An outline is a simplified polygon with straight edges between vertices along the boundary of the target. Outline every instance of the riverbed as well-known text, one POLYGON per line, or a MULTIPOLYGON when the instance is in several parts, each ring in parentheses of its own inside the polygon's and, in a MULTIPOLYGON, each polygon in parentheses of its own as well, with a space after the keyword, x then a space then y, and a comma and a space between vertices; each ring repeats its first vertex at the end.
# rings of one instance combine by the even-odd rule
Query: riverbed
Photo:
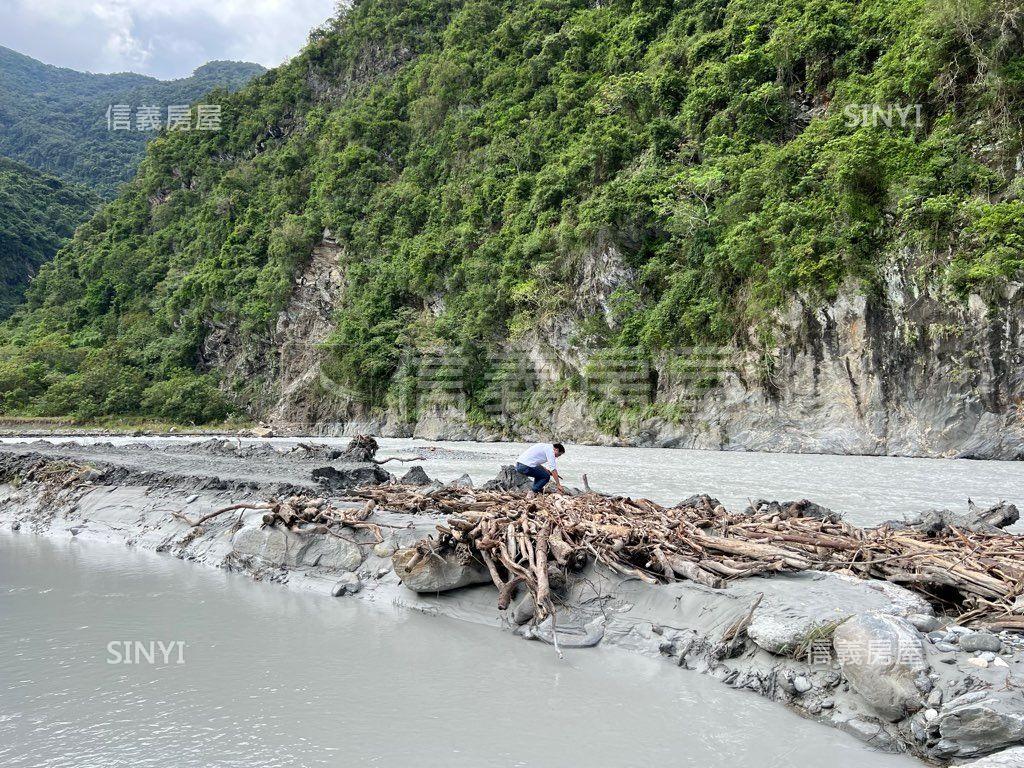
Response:
MULTIPOLYGON (((807 498, 836 510, 857 525, 871 525, 932 509, 966 511, 968 498, 985 507, 1005 500, 1024 509, 1024 462, 714 451, 569 445, 559 464, 566 484, 581 485, 584 472, 595 490, 649 498, 671 506, 692 494, 707 493, 721 500, 730 510, 742 511, 753 498, 787 500, 807 498)), ((381 456, 422 456, 420 463, 431 477, 447 482, 465 473, 477 484, 493 478, 502 464, 511 464, 526 446, 519 443, 441 442, 407 439, 379 439, 381 456)), ((106 443, 121 445, 143 442, 152 445, 179 445, 210 439, 190 437, 80 437, 72 438, 49 438, 49 442, 106 443)), ((282 449, 313 442, 343 449, 350 438, 297 437, 266 440, 240 439, 241 444, 268 443, 282 449)), ((392 462, 384 467, 400 476, 410 464, 392 462)), ((3 438, 0 443, 28 442, 39 438, 3 438)), ((1010 530, 1024 533, 1024 524, 1019 524, 1010 530)))
POLYGON ((714 768, 895 768, 920 764, 908 758, 874 752, 848 735, 807 721, 753 694, 731 690, 706 677, 669 667, 665 661, 600 648, 571 652, 560 662, 550 648, 483 627, 386 605, 332 599, 251 582, 244 577, 114 545, 3 532, 0 545, 0 765, 93 768, 117 766, 630 766, 646 764, 714 768), (145 651, 156 645, 152 664, 145 651))

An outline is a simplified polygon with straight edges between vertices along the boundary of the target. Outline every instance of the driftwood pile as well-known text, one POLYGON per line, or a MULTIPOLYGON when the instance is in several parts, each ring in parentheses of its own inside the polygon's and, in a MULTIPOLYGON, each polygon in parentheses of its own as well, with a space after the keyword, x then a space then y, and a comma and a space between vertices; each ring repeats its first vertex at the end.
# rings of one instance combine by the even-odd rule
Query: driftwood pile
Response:
POLYGON ((262 517, 262 527, 280 526, 296 533, 330 535, 360 546, 370 546, 385 541, 381 529, 398 527, 367 520, 375 512, 376 504, 371 499, 358 508, 337 508, 325 499, 298 495, 279 500, 272 500, 263 504, 241 503, 228 506, 209 513, 195 520, 176 512, 172 514, 196 529, 209 520, 226 513, 241 510, 266 510, 262 517), (369 530, 375 538, 368 542, 355 541, 339 531, 344 528, 359 530, 369 530))
POLYGON ((810 502, 755 507, 750 514, 732 514, 706 497, 696 497, 669 509, 651 501, 590 493, 574 496, 444 488, 425 494, 423 489, 399 484, 359 488, 353 495, 394 511, 447 514, 434 535, 417 543, 418 556, 468 554, 486 567, 499 591, 499 608, 505 610, 520 584, 531 592, 540 618, 554 613, 551 578, 582 569, 592 559, 619 573, 652 583, 688 579, 718 589, 726 580, 785 571, 825 570, 896 582, 923 595, 944 609, 959 612, 961 622, 1024 631, 1024 537, 1003 533, 976 533, 951 528, 935 536, 923 531, 886 526, 864 530, 818 511, 810 502))

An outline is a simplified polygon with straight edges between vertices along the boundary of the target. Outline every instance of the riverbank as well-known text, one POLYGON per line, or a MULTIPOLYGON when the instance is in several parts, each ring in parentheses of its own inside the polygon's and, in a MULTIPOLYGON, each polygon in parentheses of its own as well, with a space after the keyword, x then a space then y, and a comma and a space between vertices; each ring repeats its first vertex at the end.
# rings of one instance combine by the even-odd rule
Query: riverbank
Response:
MULTIPOLYGON (((328 464, 343 472, 382 473, 381 467, 345 461, 334 448, 298 445, 286 453, 264 446, 214 440, 197 445, 172 447, 97 447, 26 445, 0 446, 0 522, 26 532, 117 541, 207 565, 244 572, 255 579, 361 598, 511 629, 541 642, 559 639, 561 648, 597 644, 635 650, 709 675, 733 687, 752 690, 823 723, 834 725, 884 750, 907 750, 936 761, 959 760, 1002 749, 1024 739, 1024 665, 1017 637, 1002 635, 997 650, 970 650, 984 638, 963 643, 968 631, 933 616, 933 609, 914 594, 893 585, 813 572, 734 581, 724 590, 687 582, 653 586, 591 566, 563 589, 557 636, 549 625, 515 624, 517 612, 500 616, 495 607, 495 593, 481 573, 466 575, 465 588, 434 594, 412 592, 399 582, 391 555, 431 534, 443 518, 428 512, 411 514, 376 508, 368 519, 387 534, 378 543, 370 529, 352 531, 345 539, 264 527, 262 510, 241 508, 194 527, 177 514, 193 521, 232 504, 262 504, 267 498, 294 495, 330 499, 346 495, 341 488, 332 493, 313 480, 312 471, 328 464), (918 657, 863 664, 859 673, 833 656, 794 652, 822 649, 823 627, 835 627, 850 617, 864 617, 863 651, 887 631, 900 648, 920 649, 918 657), (744 631, 724 642, 728 629, 749 618, 744 631)), ((360 504, 334 500, 336 508, 357 510, 360 504)))
POLYGON ((75 437, 80 436, 100 437, 111 436, 127 436, 138 437, 175 435, 182 436, 201 436, 228 435, 253 428, 249 420, 232 420, 223 423, 198 426, 159 421, 142 417, 109 417, 94 419, 78 419, 70 417, 24 417, 1 415, 0 420, 0 437, 37 437, 41 438, 57 436, 75 437))

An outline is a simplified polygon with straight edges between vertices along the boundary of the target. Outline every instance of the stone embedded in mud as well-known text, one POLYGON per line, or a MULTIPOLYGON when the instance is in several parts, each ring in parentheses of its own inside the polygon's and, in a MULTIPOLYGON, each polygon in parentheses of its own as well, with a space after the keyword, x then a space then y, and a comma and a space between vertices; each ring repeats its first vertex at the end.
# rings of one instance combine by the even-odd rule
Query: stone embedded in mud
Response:
POLYGON ((312 470, 312 478, 324 487, 331 491, 347 490, 362 485, 374 485, 389 482, 392 475, 378 466, 357 467, 340 469, 328 466, 312 470))
POLYGON ((362 563, 362 554, 358 546, 342 539, 320 535, 297 534, 277 528, 248 526, 240 529, 232 539, 232 550, 239 555, 257 557, 269 566, 316 567, 334 571, 351 571, 362 563))
POLYGON ((883 580, 869 579, 865 580, 848 574, 836 574, 838 578, 860 585, 880 593, 889 601, 891 607, 883 612, 907 618, 911 615, 934 615, 934 608, 920 595, 895 583, 883 580))
POLYGON ((911 624, 919 631, 926 634, 935 632, 939 626, 939 622, 937 618, 928 614, 919 614, 915 613, 907 617, 911 624))
POLYGON ((935 722, 942 739, 956 745, 955 755, 965 757, 982 755, 1024 741, 1024 696, 1017 690, 998 691, 978 691, 966 694, 950 701, 943 708, 935 722))
POLYGON ((812 688, 811 682, 805 676, 796 676, 793 681, 793 687, 797 693, 802 694, 809 692, 812 688))
POLYGON ((606 620, 602 615, 581 626, 561 624, 556 625, 552 617, 548 617, 538 625, 524 624, 516 632, 527 639, 540 641, 553 646, 557 637, 557 645, 562 648, 587 648, 597 646, 605 636, 606 620))
POLYGON ((961 650, 968 652, 985 651, 997 653, 1002 649, 1002 641, 996 635, 986 632, 972 632, 961 637, 959 641, 961 650))
POLYGON ((410 468, 401 478, 399 482, 406 485, 429 485, 432 481, 425 471, 422 466, 417 465, 410 468))
POLYGON ((392 562, 395 572, 407 588, 420 593, 433 593, 447 591, 470 585, 492 582, 490 576, 484 567, 471 560, 463 562, 453 552, 444 555, 433 553, 419 557, 415 548, 397 550, 392 557, 392 562))
POLYGON ((296 565, 322 568, 334 571, 341 570, 350 571, 358 567, 362 562, 363 556, 359 547, 353 543, 331 536, 318 535, 303 535, 310 542, 298 552, 296 565))
POLYGON ((361 591, 363 585, 360 579, 353 573, 349 572, 342 575, 341 579, 337 582, 332 590, 332 596, 337 597, 349 594, 355 594, 361 591))
POLYGON ((974 761, 963 764, 961 768, 1021 768, 1024 764, 1024 747, 1013 747, 974 761))
POLYGON ((899 615, 910 613, 930 613, 932 609, 915 595, 898 586, 883 582, 867 581, 832 573, 810 571, 797 574, 780 574, 764 581, 763 597, 747 629, 747 634, 760 648, 777 655, 790 655, 816 635, 824 632, 826 637, 829 629, 853 615, 873 611, 899 615))
POLYGON ((372 551, 375 556, 383 558, 389 558, 396 552, 392 542, 388 541, 384 541, 376 544, 373 546, 372 551))
POLYGON ((922 675, 927 676, 929 669, 920 635, 908 621, 891 615, 874 612, 854 616, 837 627, 833 635, 833 645, 843 673, 853 689, 880 715, 895 722, 920 709, 924 704, 918 680, 922 675))
POLYGON ((527 590, 524 594, 513 607, 512 612, 512 620, 517 626, 521 626, 534 617, 536 610, 535 602, 531 593, 527 590))
POLYGON ((832 722, 840 729, 865 742, 881 749, 888 749, 892 744, 892 738, 877 720, 861 716, 857 716, 849 719, 834 718, 832 722))

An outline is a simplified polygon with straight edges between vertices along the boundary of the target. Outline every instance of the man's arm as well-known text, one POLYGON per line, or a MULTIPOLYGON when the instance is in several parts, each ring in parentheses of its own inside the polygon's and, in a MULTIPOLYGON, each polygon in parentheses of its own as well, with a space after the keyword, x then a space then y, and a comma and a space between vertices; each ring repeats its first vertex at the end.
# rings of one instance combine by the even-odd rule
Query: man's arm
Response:
POLYGON ((557 469, 551 469, 551 475, 555 482, 557 487, 560 492, 564 492, 557 469))

